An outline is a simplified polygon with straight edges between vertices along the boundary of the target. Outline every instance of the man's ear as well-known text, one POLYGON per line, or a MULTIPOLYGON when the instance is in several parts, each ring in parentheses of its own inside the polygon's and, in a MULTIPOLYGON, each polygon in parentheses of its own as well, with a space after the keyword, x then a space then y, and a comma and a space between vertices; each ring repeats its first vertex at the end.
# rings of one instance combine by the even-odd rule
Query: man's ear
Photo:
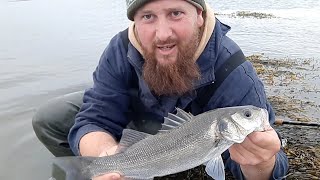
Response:
POLYGON ((197 21, 198 27, 200 27, 204 24, 203 11, 201 9, 197 8, 197 21))

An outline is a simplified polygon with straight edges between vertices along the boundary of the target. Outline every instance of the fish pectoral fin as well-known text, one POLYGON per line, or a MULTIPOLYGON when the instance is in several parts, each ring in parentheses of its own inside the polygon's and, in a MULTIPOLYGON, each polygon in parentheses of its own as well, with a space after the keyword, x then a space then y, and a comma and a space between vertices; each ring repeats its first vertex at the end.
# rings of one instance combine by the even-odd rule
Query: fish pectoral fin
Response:
POLYGON ((206 167, 205 170, 209 176, 210 176, 216 180, 225 180, 225 175, 224 164, 221 156, 219 154, 219 156, 213 159, 212 159, 206 163, 206 167))
POLYGON ((118 148, 116 152, 119 153, 123 152, 124 151, 131 146, 136 143, 146 138, 147 137, 152 135, 150 134, 138 131, 131 129, 124 129, 122 135, 121 139, 119 143, 118 148))

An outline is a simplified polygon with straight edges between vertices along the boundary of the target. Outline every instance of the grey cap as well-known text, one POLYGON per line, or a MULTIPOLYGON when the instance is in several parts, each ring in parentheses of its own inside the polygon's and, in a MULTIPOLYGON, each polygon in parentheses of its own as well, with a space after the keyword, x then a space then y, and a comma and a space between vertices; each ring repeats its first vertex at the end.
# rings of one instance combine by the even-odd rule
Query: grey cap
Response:
MULTIPOLYGON (((127 15, 128 19, 132 20, 133 22, 133 18, 137 10, 148 2, 152 1, 150 0, 126 0, 127 8, 127 15)), ((185 0, 200 9, 204 11, 206 10, 205 0, 185 0)))

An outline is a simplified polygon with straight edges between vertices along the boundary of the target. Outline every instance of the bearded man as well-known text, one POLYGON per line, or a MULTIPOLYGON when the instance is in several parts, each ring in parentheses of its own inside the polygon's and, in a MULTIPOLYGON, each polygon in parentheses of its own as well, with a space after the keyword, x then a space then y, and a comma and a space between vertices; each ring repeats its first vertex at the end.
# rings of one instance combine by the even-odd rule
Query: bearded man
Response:
MULTIPOLYGON (((174 113, 176 107, 189 111, 195 115, 216 108, 245 105, 252 105, 267 109, 269 113, 270 124, 274 123, 274 113, 266 98, 263 85, 257 76, 250 62, 246 61, 233 70, 209 99, 207 104, 203 107, 188 106, 199 97, 198 88, 207 89, 216 79, 218 68, 241 49, 226 35, 230 28, 215 18, 212 9, 202 0, 127 0, 127 17, 133 21, 128 30, 129 43, 124 45, 121 33, 117 34, 110 42, 103 54, 99 63, 93 75, 94 82, 93 87, 83 93, 76 93, 55 99, 39 109, 33 120, 33 126, 38 137, 55 156, 75 155, 82 156, 107 156, 115 153, 124 128, 128 127, 153 134, 157 133, 165 117, 170 113, 174 113)), ((272 129, 264 132, 253 132, 240 144, 235 144, 224 153, 225 167, 230 170, 237 179, 277 179, 285 176, 288 168, 288 161, 281 148, 281 144, 277 133, 272 129)), ((120 174, 112 173, 97 177, 94 179, 121 179, 120 174)))

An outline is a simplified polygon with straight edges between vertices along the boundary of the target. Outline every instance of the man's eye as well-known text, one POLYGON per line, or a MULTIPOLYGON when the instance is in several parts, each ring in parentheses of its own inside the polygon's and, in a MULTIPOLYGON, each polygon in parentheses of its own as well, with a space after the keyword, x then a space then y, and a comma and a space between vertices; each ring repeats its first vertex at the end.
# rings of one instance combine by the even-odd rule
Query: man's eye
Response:
POLYGON ((143 19, 148 20, 152 18, 152 15, 148 14, 149 15, 145 15, 144 14, 143 19))
POLYGON ((179 11, 174 11, 173 13, 172 11, 172 16, 176 17, 181 15, 183 13, 179 11))

